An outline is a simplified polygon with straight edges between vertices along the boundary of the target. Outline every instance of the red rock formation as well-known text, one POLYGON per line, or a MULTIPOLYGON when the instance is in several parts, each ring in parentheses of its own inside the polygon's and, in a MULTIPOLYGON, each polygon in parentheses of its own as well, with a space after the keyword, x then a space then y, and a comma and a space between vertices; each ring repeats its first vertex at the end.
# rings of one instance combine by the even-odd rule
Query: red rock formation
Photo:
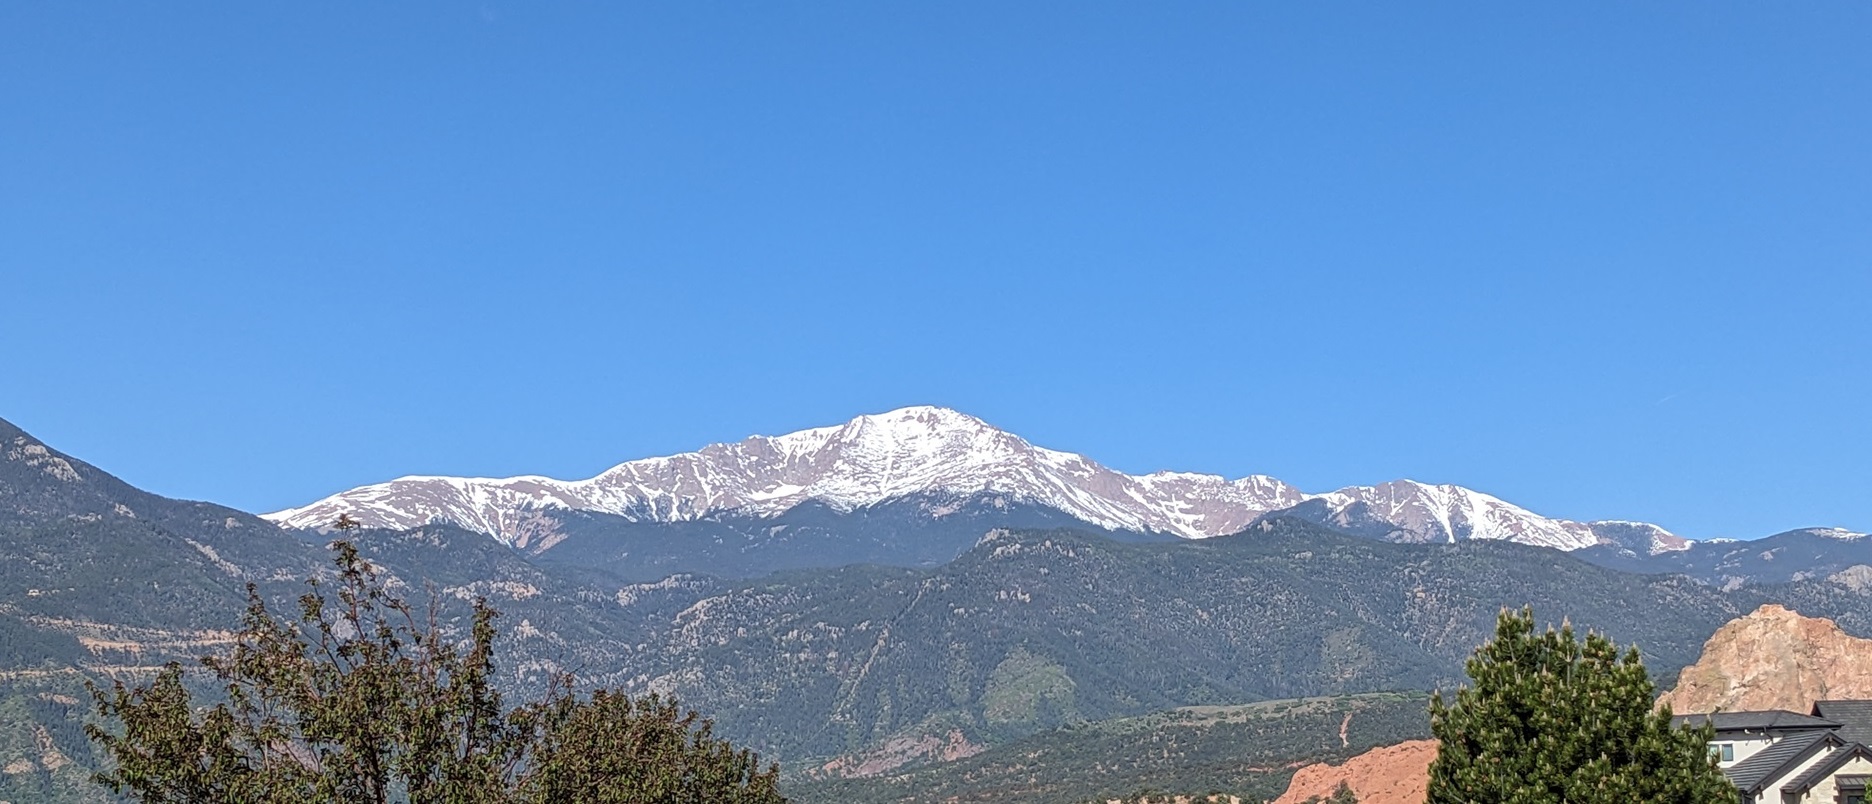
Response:
POLYGON ((1435 740, 1416 740, 1372 750, 1352 758, 1341 765, 1316 764, 1301 768, 1294 776, 1287 791, 1272 804, 1299 804, 1314 796, 1323 798, 1331 796, 1342 781, 1349 786, 1361 804, 1423 804, 1426 798, 1429 766, 1438 752, 1435 740))
POLYGON ((1677 714, 1776 709, 1806 712, 1815 700, 1872 698, 1872 641, 1848 636, 1830 619, 1804 617, 1780 605, 1768 604, 1723 626, 1706 643, 1698 661, 1681 672, 1675 688, 1661 697, 1677 714))

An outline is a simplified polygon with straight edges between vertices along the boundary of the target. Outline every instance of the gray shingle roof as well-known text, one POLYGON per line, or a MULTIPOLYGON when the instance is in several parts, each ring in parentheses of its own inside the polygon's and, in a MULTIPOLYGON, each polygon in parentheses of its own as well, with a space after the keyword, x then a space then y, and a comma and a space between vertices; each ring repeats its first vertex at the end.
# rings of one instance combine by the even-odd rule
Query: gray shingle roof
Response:
POLYGON ((1872 745, 1872 700, 1835 700, 1816 702, 1813 707, 1813 715, 1837 721, 1842 724, 1838 734, 1848 741, 1872 745))
POLYGON ((1738 789, 1750 795, 1759 794, 1765 783, 1777 777, 1789 766, 1803 760, 1819 751, 1843 745, 1844 741, 1831 731, 1814 731, 1784 738, 1723 771, 1738 789))
POLYGON ((1872 757, 1872 750, 1859 743, 1849 743, 1834 748, 1824 757, 1799 776, 1786 783, 1781 789, 1785 792, 1793 792, 1804 793, 1836 771, 1850 759, 1855 756, 1872 757))

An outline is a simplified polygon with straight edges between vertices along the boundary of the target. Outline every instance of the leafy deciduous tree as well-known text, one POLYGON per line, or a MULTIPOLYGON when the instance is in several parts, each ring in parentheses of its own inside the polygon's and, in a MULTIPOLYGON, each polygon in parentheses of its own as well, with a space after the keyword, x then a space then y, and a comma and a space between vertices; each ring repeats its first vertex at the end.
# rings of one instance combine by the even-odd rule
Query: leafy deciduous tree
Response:
POLYGON ((466 647, 450 642, 431 614, 425 619, 394 595, 350 543, 336 542, 336 596, 328 598, 318 580, 300 600, 296 623, 276 618, 250 584, 248 608, 232 652, 202 660, 226 690, 225 700, 199 708, 183 681, 183 667, 172 662, 146 687, 91 688, 98 713, 122 728, 86 727, 113 762, 98 780, 117 792, 148 802, 393 802, 466 804, 563 801, 764 804, 785 801, 777 792, 777 768, 761 769, 756 756, 712 735, 710 723, 669 700, 599 691, 585 699, 573 694, 570 677, 557 678, 546 700, 507 711, 493 682, 494 611, 483 599, 475 602, 466 647))

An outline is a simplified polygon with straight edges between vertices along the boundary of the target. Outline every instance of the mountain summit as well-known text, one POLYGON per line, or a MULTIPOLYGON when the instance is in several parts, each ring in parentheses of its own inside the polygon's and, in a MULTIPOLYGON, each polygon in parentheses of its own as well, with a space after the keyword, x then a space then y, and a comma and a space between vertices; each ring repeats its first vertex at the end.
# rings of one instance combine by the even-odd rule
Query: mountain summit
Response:
POLYGON ((947 408, 919 406, 859 417, 840 425, 708 446, 696 452, 624 462, 590 479, 567 481, 530 475, 503 479, 411 476, 346 491, 307 505, 264 515, 288 527, 319 528, 348 513, 366 526, 406 529, 444 520, 513 543, 541 510, 562 509, 603 513, 638 522, 687 522, 724 514, 774 516, 810 501, 847 512, 910 496, 962 498, 989 496, 1051 508, 1083 522, 1114 530, 1202 538, 1238 532, 1265 514, 1279 511, 1390 541, 1418 542, 1497 539, 1570 550, 1611 542, 1645 554, 1682 548, 1688 542, 1654 526, 1637 523, 1584 523, 1546 518, 1485 494, 1453 485, 1430 485, 1404 480, 1310 495, 1268 475, 1252 475, 1235 480, 1195 473, 1120 474, 1081 455, 1041 448, 972 416, 947 408))

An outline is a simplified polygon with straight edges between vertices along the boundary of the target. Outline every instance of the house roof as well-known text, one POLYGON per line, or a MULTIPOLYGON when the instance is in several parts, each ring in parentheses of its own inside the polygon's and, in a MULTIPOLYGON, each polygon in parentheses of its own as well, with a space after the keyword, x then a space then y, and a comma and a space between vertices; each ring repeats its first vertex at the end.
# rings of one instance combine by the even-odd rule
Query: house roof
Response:
POLYGON ((1833 748, 1820 760, 1799 776, 1791 780, 1781 788, 1783 792, 1804 793, 1833 774, 1848 761, 1856 757, 1868 759, 1872 759, 1872 749, 1861 743, 1848 743, 1833 748))
POLYGON ((1761 792, 1769 781, 1778 778, 1789 768, 1821 751, 1846 745, 1845 741, 1831 731, 1814 731, 1786 737, 1723 771, 1738 789, 1752 796, 1761 792))
MULTIPOLYGON (((1722 712, 1676 716, 1672 718, 1673 725, 1701 726, 1706 721, 1712 723, 1717 731, 1823 730, 1840 728, 1842 723, 1819 715, 1817 703, 1814 716, 1781 710, 1722 712)), ((1851 703, 1864 703, 1868 705, 1868 724, 1872 726, 1872 701, 1851 703)))
POLYGON ((1839 735, 1848 741, 1872 745, 1872 700, 1832 700, 1815 702, 1812 712, 1816 716, 1838 721, 1842 724, 1839 730, 1839 735))

